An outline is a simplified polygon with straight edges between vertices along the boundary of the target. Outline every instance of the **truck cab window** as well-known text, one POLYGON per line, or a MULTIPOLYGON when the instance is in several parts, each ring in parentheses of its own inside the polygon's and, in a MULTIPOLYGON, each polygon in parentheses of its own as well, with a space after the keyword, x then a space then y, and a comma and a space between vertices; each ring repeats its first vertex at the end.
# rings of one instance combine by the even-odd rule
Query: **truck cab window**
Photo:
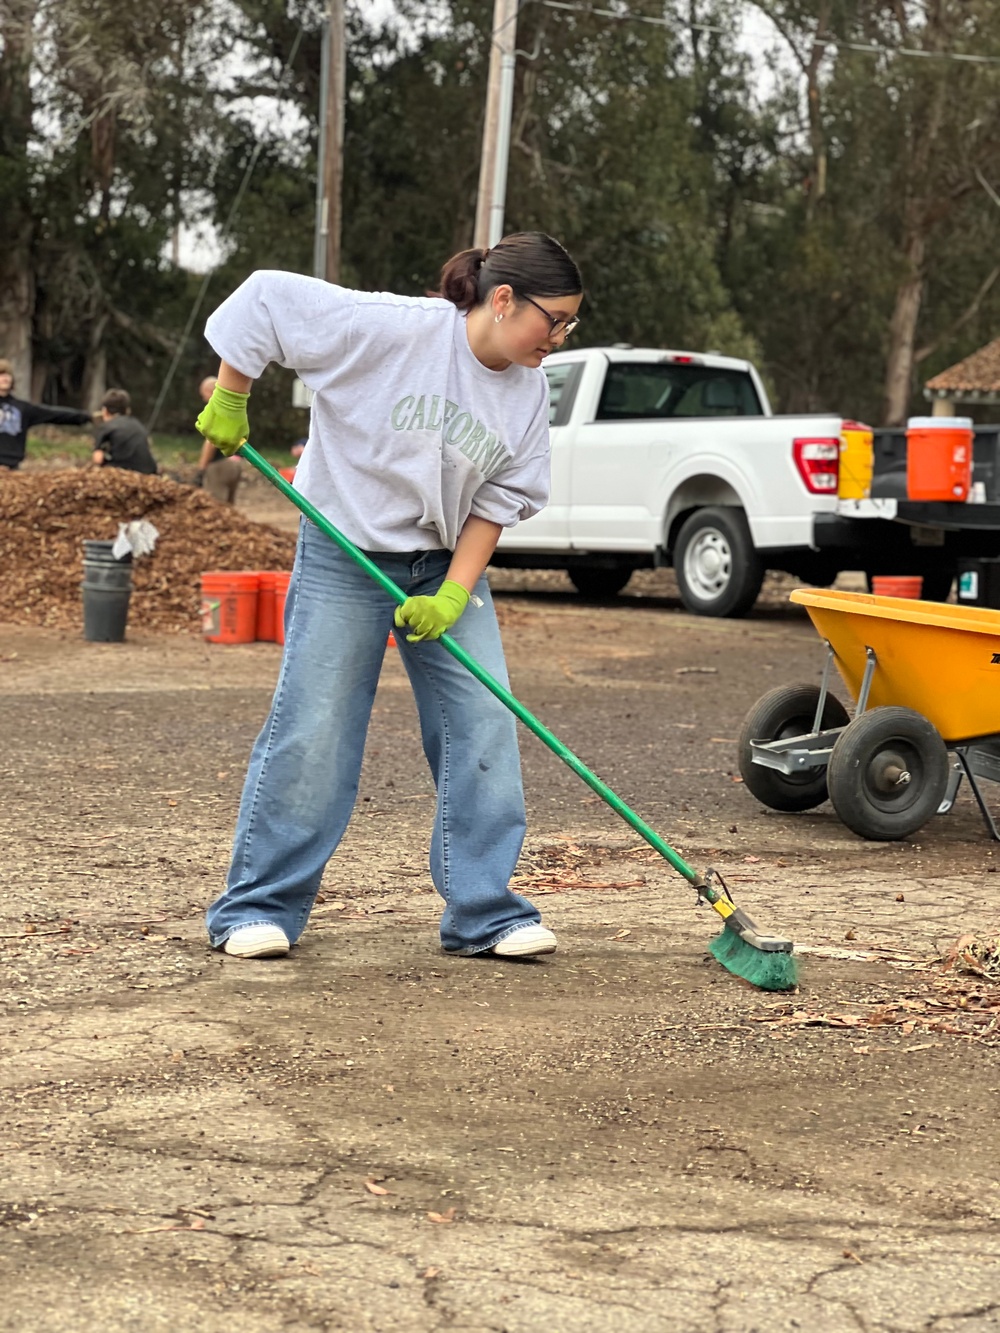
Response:
POLYGON ((640 420, 699 417, 762 416, 763 412, 750 375, 744 371, 703 365, 643 362, 615 362, 609 365, 597 412, 597 421, 640 420))

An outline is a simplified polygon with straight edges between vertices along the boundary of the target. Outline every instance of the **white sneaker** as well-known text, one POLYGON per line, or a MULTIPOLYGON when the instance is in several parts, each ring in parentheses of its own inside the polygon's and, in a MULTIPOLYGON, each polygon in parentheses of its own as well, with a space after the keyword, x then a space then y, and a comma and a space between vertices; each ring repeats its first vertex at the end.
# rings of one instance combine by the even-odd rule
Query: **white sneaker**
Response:
POLYGON ((281 928, 268 923, 259 923, 236 928, 224 943, 224 950, 227 954, 243 958, 259 958, 280 957, 288 954, 290 947, 289 940, 281 928))
POLYGON ((553 932, 540 925, 528 925, 515 930, 500 941, 491 949, 493 954, 504 957, 525 957, 553 953, 557 946, 556 938, 553 932))

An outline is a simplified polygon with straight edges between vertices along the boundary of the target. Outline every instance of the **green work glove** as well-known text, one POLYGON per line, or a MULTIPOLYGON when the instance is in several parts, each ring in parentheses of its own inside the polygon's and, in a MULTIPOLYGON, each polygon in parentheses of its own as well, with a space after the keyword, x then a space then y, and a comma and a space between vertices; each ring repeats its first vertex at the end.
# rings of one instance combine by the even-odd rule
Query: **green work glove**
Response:
POLYGON ((204 438, 209 440, 225 455, 232 455, 249 436, 249 425, 247 415, 247 405, 249 394, 226 389, 216 384, 208 402, 196 421, 196 428, 204 438))
POLYGON ((394 622, 397 628, 408 626, 417 632, 406 635, 408 642, 418 642, 428 639, 437 639, 455 624, 467 605, 471 594, 457 582, 446 580, 436 595, 412 597, 396 608, 394 622))

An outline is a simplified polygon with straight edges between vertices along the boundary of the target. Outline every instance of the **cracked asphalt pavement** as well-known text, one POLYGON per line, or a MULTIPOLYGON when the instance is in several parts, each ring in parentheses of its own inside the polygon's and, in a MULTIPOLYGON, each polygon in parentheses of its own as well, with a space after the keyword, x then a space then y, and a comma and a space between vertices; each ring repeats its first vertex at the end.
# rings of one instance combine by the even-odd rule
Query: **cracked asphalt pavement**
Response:
POLYGON ((748 622, 710 622, 683 615, 666 575, 645 575, 617 602, 589 605, 549 579, 497 573, 514 692, 692 863, 722 868, 737 898, 766 929, 791 934, 803 951, 801 991, 790 997, 753 992, 706 954, 715 921, 673 871, 532 736, 521 736, 531 827, 518 882, 560 937, 556 956, 525 963, 443 957, 425 859, 432 799, 404 674, 390 652, 378 697, 357 813, 303 941, 287 960, 246 963, 208 949, 201 914, 222 881, 245 762, 278 671, 275 645, 218 648, 181 636, 96 646, 59 632, 1 627, 0 1038, 0 1328, 15 1333, 210 1333, 627 1331, 632 1332, 986 1333, 1000 1328, 1000 1193, 996 1172, 997 984, 944 972, 939 958, 961 933, 997 934, 997 854, 968 795, 909 844, 867 845, 843 828, 828 805, 801 817, 764 811, 739 784, 733 741, 748 707, 772 684, 818 680, 823 654, 807 620, 777 592, 748 622))

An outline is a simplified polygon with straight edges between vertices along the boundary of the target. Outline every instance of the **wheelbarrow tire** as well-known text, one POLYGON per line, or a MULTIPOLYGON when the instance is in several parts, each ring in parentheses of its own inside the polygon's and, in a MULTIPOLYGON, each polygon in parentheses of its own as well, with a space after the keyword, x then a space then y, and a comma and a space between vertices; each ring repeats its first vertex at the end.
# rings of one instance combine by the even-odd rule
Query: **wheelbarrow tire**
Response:
POLYGON ((842 822, 856 834, 873 841, 890 841, 911 837, 935 815, 944 797, 950 773, 948 753, 941 735, 922 714, 899 706, 885 706, 869 710, 851 722, 837 740, 832 751, 827 776, 831 802, 842 822))
MULTIPOLYGON (((826 767, 811 768, 799 774, 788 775, 754 762, 750 742, 773 741, 811 733, 820 696, 819 688, 812 685, 776 687, 760 698, 745 718, 738 744, 739 767, 745 786, 761 803, 779 812, 799 812, 814 808, 828 799, 826 767)), ((847 726, 850 717, 836 696, 827 694, 821 725, 824 730, 847 726)))

